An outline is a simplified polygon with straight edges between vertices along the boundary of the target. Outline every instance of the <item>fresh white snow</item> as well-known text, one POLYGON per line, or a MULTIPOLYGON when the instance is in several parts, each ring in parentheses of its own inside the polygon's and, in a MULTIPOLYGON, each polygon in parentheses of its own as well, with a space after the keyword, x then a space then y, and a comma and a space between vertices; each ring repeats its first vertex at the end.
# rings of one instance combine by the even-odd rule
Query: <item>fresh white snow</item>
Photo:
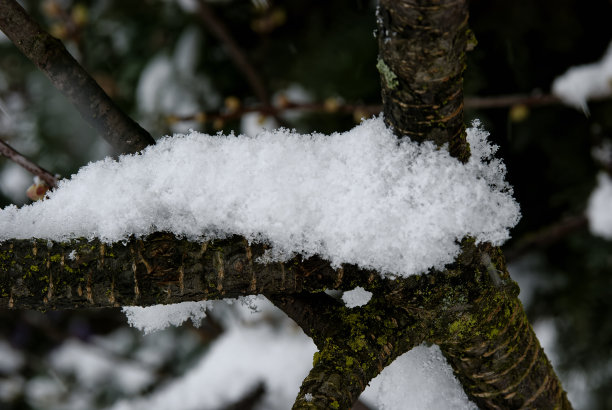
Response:
POLYGON ((473 155, 465 165, 430 143, 420 144, 406 140, 399 141, 380 118, 372 118, 345 133, 301 135, 284 129, 259 133, 256 137, 228 135, 206 135, 195 132, 164 138, 139 154, 123 156, 116 160, 110 158, 87 165, 69 179, 61 181, 58 189, 49 194, 49 199, 20 208, 9 206, 0 211, 0 240, 36 237, 59 241, 77 237, 114 242, 125 240, 132 235, 139 237, 158 231, 169 231, 192 240, 201 240, 239 234, 251 241, 267 241, 272 247, 267 260, 281 260, 298 253, 308 256, 317 254, 335 264, 352 263, 390 275, 406 276, 450 264, 459 252, 458 241, 467 235, 496 244, 504 242, 520 216, 519 207, 512 197, 512 188, 504 181, 505 165, 493 157, 496 147, 486 141, 487 133, 476 123, 467 132, 473 155))

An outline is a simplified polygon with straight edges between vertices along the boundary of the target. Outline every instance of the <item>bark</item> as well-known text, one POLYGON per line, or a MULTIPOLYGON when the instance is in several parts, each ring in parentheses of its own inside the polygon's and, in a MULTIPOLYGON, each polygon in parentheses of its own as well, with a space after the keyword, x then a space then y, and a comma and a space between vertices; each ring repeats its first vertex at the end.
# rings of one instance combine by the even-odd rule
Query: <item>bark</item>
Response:
POLYGON ((0 28, 17 47, 25 55, 42 71, 46 74, 56 88, 64 94, 79 111, 84 119, 113 146, 124 152, 137 152, 149 145, 155 143, 151 135, 120 110, 93 79, 70 54, 59 40, 53 37, 41 28, 15 0, 1 0, 0 5, 0 28))
MULTIPOLYGON (((453 309, 466 308, 459 317, 448 324, 448 329, 433 327, 443 332, 430 340, 438 344, 454 369, 468 396, 482 408, 571 408, 565 394, 527 319, 518 297, 518 287, 515 291, 504 284, 510 281, 501 250, 492 247, 481 254, 468 252, 461 255, 470 262, 460 270, 474 273, 470 275, 461 274, 462 281, 447 289, 454 298, 453 309), (490 277, 475 274, 479 268, 490 277)), ((430 141, 440 145, 447 143, 451 154, 464 162, 469 158, 469 147, 465 140, 465 128, 463 120, 462 74, 465 67, 465 53, 475 45, 475 40, 467 25, 468 13, 466 0, 381 0, 378 14, 380 59, 378 66, 380 70, 385 119, 399 137, 406 136, 419 141, 430 141)), ((453 276, 431 275, 430 293, 453 276)), ((433 312, 440 307, 430 306, 433 312)))
POLYGON ((342 269, 334 269, 326 262, 317 257, 305 259, 298 257, 283 263, 260 264, 257 259, 265 252, 266 246, 261 244, 249 245, 245 239, 237 236, 227 239, 198 243, 176 238, 173 234, 157 233, 142 240, 132 239, 126 243, 104 244, 97 240, 91 241, 79 239, 61 243, 44 240, 13 240, 0 243, 0 307, 41 310, 54 309, 165 304, 196 300, 230 298, 251 294, 266 294, 297 293, 303 290, 316 291, 327 288, 353 288, 355 282, 367 284, 375 279, 374 273, 348 264, 342 269))
POLYGON ((142 240, 134 239, 125 244, 104 245, 97 241, 80 240, 58 243, 41 240, 14 240, 0 244, 0 304, 11 308, 52 309, 154 304, 264 294, 296 321, 318 346, 313 368, 303 383, 294 408, 349 408, 372 378, 397 357, 423 341, 440 345, 472 399, 483 408, 569 408, 563 391, 536 339, 517 298, 518 288, 508 275, 502 254, 498 249, 485 244, 476 246, 473 240, 465 240, 458 260, 442 272, 432 272, 403 279, 383 279, 375 272, 347 265, 335 270, 326 262, 316 257, 305 259, 298 257, 284 263, 261 264, 256 261, 267 248, 260 244, 249 245, 242 237, 199 243, 178 239, 172 235, 161 233, 142 240), (375 294, 365 307, 350 309, 323 293, 322 289, 352 289, 359 284, 375 294))
POLYGON ((439 145, 448 144, 450 153, 463 161, 469 159, 469 147, 466 141, 463 120, 463 71, 465 67, 465 52, 474 44, 473 36, 467 27, 468 9, 467 0, 402 0, 380 0, 378 11, 378 24, 379 58, 377 66, 380 73, 384 114, 386 123, 393 127, 397 136, 406 136, 416 141, 432 141, 439 145))

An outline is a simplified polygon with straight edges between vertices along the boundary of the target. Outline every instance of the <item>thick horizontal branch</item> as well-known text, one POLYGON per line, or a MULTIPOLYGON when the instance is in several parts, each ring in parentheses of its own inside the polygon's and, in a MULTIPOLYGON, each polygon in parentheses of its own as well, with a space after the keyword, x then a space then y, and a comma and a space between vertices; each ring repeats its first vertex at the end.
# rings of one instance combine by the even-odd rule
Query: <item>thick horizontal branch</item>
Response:
POLYGON ((561 386, 539 345, 517 298, 518 288, 508 275, 500 249, 485 244, 476 246, 473 240, 464 240, 460 257, 444 271, 393 279, 382 279, 377 273, 346 264, 337 270, 317 257, 264 264, 257 262, 267 249, 264 244, 249 245, 242 236, 200 243, 179 239, 168 233, 159 233, 142 240, 133 239, 125 244, 104 245, 98 241, 75 240, 63 243, 40 240, 12 240, 0 244, 0 305, 13 308, 52 309, 61 308, 165 304, 191 300, 216 299, 251 294, 266 294, 292 316, 320 348, 319 363, 305 381, 296 405, 309 403, 304 396, 309 392, 327 403, 341 402, 343 408, 356 399, 368 382, 396 357, 425 340, 439 344, 456 369, 469 395, 484 407, 515 406, 529 402, 546 409, 549 404, 569 408, 561 386), (372 301, 362 308, 350 309, 336 302, 321 302, 328 297, 320 292, 324 289, 350 289, 360 285, 375 293, 372 301), (303 293, 316 293, 304 300, 303 293))
POLYGON ((15 0, 1 0, 0 5, 0 28, 25 56, 29 58, 40 70, 44 72, 58 90, 62 92, 79 111, 84 119, 113 146, 124 152, 136 152, 154 143, 153 138, 140 126, 120 110, 95 81, 70 54, 59 40, 53 37, 41 28, 15 0))
POLYGON ((89 241, 82 239, 60 243, 44 240, 12 240, 0 244, 0 306, 41 310, 66 308, 164 304, 207 299, 231 298, 249 294, 263 294, 292 293, 351 286, 346 278, 363 283, 372 282, 378 275, 349 265, 341 269, 334 269, 326 262, 316 257, 302 260, 300 256, 283 263, 260 264, 257 259, 264 254, 266 246, 259 244, 250 245, 241 237, 197 243, 177 238, 171 234, 159 233, 142 240, 133 239, 125 244, 106 245, 97 240, 89 241))

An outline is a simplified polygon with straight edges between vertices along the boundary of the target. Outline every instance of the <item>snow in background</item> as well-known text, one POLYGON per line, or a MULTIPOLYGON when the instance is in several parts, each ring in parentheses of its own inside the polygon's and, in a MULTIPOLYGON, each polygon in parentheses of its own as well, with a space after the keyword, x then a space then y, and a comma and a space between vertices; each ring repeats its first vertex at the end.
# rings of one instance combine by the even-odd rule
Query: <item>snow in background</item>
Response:
MULTIPOLYGON (((200 31, 197 27, 193 26, 185 29, 177 41, 172 55, 162 52, 155 56, 145 67, 141 73, 136 93, 137 104, 144 121, 148 121, 159 116, 190 116, 200 111, 204 108, 219 106, 220 98, 218 94, 213 88, 208 78, 196 72, 203 43, 200 31)), ((193 121, 182 121, 171 124, 172 132, 186 132, 198 124, 193 121)))
POLYGON ((612 180, 610 176, 603 172, 598 173, 598 183, 591 195, 589 199, 586 213, 589 221, 589 226, 591 233, 606 239, 612 240, 612 180))
POLYGON ((278 123, 274 118, 270 116, 266 116, 257 112, 249 112, 242 115, 240 124, 240 128, 243 135, 250 137, 254 137, 263 132, 271 131, 278 127, 278 123))
POLYGON ((134 394, 140 392, 154 381, 154 375, 149 372, 147 368, 134 366, 129 363, 124 363, 120 360, 110 358, 106 351, 74 339, 64 342, 50 357, 50 365, 54 370, 64 373, 70 373, 77 377, 82 387, 92 389, 105 381, 110 381, 115 384, 128 394, 134 394))
POLYGON ((138 155, 122 156, 118 161, 110 158, 86 166, 70 179, 60 181, 58 189, 50 193, 49 199, 20 208, 9 206, 0 211, 0 240, 35 237, 61 241, 74 237, 99 238, 106 242, 123 241, 131 235, 142 236, 158 231, 169 231, 192 240, 224 237, 231 234, 244 235, 249 241, 266 241, 273 245, 265 260, 282 260, 298 253, 308 256, 317 254, 335 264, 352 263, 386 274, 406 276, 451 263, 460 251, 458 241, 467 235, 499 245, 509 237, 509 230, 519 219, 520 211, 505 180, 505 165, 491 156, 497 148, 486 141, 487 133, 477 125, 467 130, 473 156, 465 165, 430 143, 399 142, 380 117, 363 122, 348 132, 328 136, 320 134, 301 135, 284 129, 261 133, 255 138, 194 133, 162 139, 138 155))
POLYGON ((346 307, 351 308, 363 306, 367 304, 373 296, 372 292, 370 292, 359 286, 352 290, 343 292, 342 297, 341 297, 346 307))
POLYGON ((26 199, 26 189, 32 184, 33 180, 32 174, 31 174, 23 168, 15 163, 8 161, 0 171, 0 190, 15 203, 23 203, 26 199))
POLYGON ((161 330, 170 326, 178 326, 190 318, 195 327, 199 327, 201 321, 206 315, 206 310, 210 302, 206 301, 200 302, 183 302, 175 304, 165 305, 156 305, 147 307, 131 306, 126 306, 121 309, 126 315, 129 325, 142 331, 146 334, 161 330))
POLYGON ((121 402, 113 406, 113 410, 167 410, 212 409, 221 408, 240 399, 263 382, 265 386, 265 397, 255 408, 263 410, 285 410, 291 407, 304 377, 309 373, 316 348, 312 342, 292 321, 265 299, 248 298, 230 305, 225 301, 213 301, 212 311, 217 319, 221 320, 226 330, 213 344, 203 357, 180 379, 156 390, 152 395, 121 402))
POLYGON ((588 112, 587 100, 593 98, 604 97, 612 94, 612 43, 611 43, 602 59, 595 63, 572 67, 559 77, 554 80, 552 88, 553 94, 560 98, 567 104, 581 109, 585 112, 588 112))

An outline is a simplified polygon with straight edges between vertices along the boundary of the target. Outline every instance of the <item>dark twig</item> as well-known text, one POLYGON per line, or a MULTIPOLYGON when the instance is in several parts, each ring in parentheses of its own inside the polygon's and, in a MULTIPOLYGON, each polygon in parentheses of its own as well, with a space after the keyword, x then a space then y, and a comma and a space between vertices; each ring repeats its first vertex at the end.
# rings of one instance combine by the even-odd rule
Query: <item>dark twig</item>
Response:
POLYGON ((239 119, 245 114, 255 112, 265 115, 275 116, 282 115, 285 111, 296 110, 316 112, 335 113, 354 114, 366 118, 380 113, 382 106, 378 105, 339 104, 321 103, 295 103, 289 102, 279 107, 271 106, 241 107, 237 109, 229 111, 214 111, 197 113, 192 115, 184 116, 170 116, 166 119, 171 122, 189 121, 210 122, 220 121, 224 122, 239 119))
POLYGON ((551 105, 556 105, 564 103, 559 98, 553 95, 501 95, 503 96, 480 97, 466 97, 464 102, 466 109, 476 109, 503 108, 518 105, 534 106, 551 105))
POLYGON ((205 1, 199 0, 197 14, 205 23, 205 27, 227 47, 227 51, 237 68, 243 73, 253 91, 261 103, 265 106, 269 105, 269 95, 264 84, 265 83, 244 52, 233 38, 229 31, 214 13, 214 11, 207 5, 205 1))
POLYGON ((564 219, 535 233, 526 236, 518 241, 516 245, 504 252, 507 261, 510 262, 527 252, 535 248, 539 248, 548 246, 569 235, 586 227, 589 219, 584 215, 576 215, 564 219))
MULTIPOLYGON (((503 108, 511 107, 517 105, 523 105, 532 107, 537 106, 565 105, 565 104, 561 99, 554 95, 550 94, 541 94, 525 95, 518 94, 514 95, 508 95, 484 97, 465 97, 464 102, 465 109, 480 109, 503 108)), ((588 101, 598 101, 609 100, 611 96, 601 97, 592 98, 588 101)))
POLYGON ((70 54, 59 40, 53 37, 40 27, 15 0, 1 0, 0 5, 0 28, 22 53, 38 66, 48 77, 56 88, 62 92, 74 105, 79 111, 85 120, 95 129, 114 147, 124 152, 136 152, 150 145, 155 143, 151 135, 119 109, 96 82, 70 54))
POLYGON ((1 140, 0 141, 0 154, 11 160, 33 174, 44 180, 51 189, 56 186, 58 181, 57 178, 48 171, 31 161, 15 150, 10 146, 1 140))

